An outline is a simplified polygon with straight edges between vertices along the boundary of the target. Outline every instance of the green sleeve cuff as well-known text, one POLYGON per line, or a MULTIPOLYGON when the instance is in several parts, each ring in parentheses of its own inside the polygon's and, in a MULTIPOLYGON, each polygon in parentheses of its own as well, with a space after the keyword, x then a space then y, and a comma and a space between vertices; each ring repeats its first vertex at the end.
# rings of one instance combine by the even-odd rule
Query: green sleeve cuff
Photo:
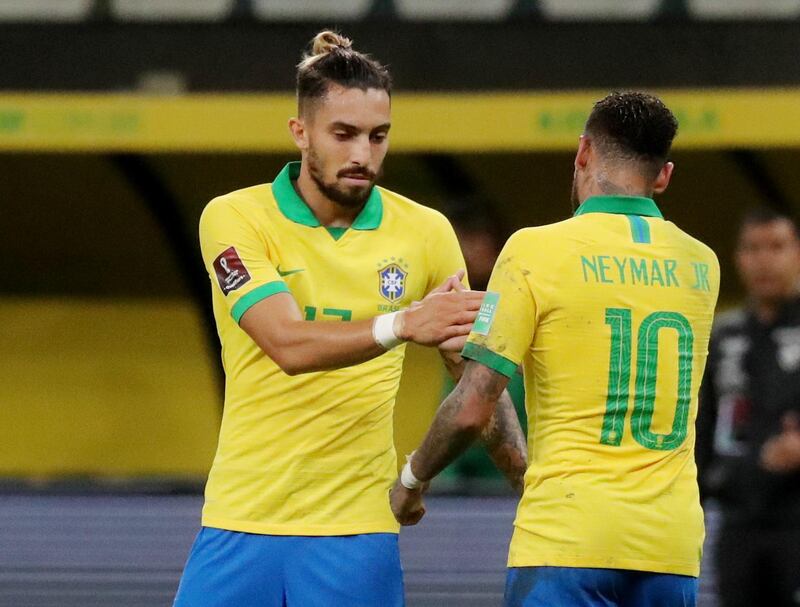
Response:
POLYGON ((237 325, 244 313, 257 303, 275 294, 283 292, 290 292, 285 282, 281 281, 273 281, 260 286, 241 297, 234 305, 231 310, 231 314, 237 325))
POLYGON ((518 364, 494 352, 483 346, 468 342, 463 349, 461 353, 462 357, 476 361, 509 378, 513 377, 517 370, 518 364))

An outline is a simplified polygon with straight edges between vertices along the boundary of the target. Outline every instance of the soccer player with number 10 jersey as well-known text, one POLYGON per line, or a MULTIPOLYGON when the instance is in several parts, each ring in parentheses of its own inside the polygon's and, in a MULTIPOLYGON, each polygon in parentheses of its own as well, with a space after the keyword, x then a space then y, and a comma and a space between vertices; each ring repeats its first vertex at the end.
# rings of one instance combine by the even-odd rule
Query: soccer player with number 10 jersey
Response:
POLYGON ((719 283, 719 264, 713 251, 666 219, 652 198, 666 189, 675 166, 666 160, 678 125, 671 111, 655 96, 635 92, 610 95, 593 106, 575 158, 574 200, 578 205, 573 217, 560 223, 521 230, 510 238, 496 263, 483 305, 462 355, 469 360, 459 385, 441 406, 425 440, 404 469, 392 493, 393 510, 401 523, 410 524, 421 518, 423 482, 430 480, 478 435, 494 411, 496 398, 521 363, 524 370, 529 428, 528 465, 509 552, 505 603, 507 607, 679 607, 694 606, 704 535, 694 456, 695 418, 719 283))

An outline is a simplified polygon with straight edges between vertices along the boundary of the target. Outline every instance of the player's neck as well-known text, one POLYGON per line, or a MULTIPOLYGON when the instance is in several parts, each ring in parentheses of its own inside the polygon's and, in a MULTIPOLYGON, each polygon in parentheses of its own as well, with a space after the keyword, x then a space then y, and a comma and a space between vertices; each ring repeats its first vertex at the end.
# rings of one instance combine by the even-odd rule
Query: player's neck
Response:
POLYGON ((330 199, 322 193, 304 166, 297 180, 291 183, 300 197, 308 206, 322 225, 326 227, 350 227, 355 219, 362 210, 364 205, 354 208, 342 205, 330 199))
POLYGON ((599 171, 587 184, 588 188, 585 198, 596 196, 635 196, 651 198, 653 194, 652 185, 645 180, 640 175, 630 173, 623 171, 616 172, 606 171, 599 171))

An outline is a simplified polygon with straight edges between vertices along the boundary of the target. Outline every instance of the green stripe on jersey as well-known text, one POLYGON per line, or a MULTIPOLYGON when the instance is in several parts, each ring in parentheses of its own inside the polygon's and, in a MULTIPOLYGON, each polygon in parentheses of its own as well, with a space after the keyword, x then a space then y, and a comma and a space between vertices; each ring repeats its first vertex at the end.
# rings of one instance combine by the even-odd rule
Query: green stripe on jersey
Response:
POLYGON ((483 346, 472 343, 467 343, 461 352, 462 357, 470 359, 480 363, 509 378, 513 377, 517 370, 518 365, 512 361, 494 352, 483 346))
POLYGON ((285 282, 281 281, 273 281, 260 286, 241 297, 232 307, 231 314, 237 325, 244 313, 257 303, 275 294, 282 292, 290 292, 285 282))

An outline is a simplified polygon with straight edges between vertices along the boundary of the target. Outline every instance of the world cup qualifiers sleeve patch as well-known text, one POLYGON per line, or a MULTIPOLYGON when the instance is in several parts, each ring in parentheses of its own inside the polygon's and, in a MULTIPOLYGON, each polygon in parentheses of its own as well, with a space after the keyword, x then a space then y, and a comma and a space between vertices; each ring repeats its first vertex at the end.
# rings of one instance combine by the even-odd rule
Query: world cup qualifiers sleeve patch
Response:
POLYGON ((251 280, 251 276, 239 256, 235 248, 231 246, 220 254, 214 261, 213 264, 220 287, 222 291, 225 295, 239 288, 251 280))
POLYGON ((498 303, 500 298, 500 294, 495 292, 486 292, 473 327, 473 332, 482 335, 488 335, 496 313, 498 303))

